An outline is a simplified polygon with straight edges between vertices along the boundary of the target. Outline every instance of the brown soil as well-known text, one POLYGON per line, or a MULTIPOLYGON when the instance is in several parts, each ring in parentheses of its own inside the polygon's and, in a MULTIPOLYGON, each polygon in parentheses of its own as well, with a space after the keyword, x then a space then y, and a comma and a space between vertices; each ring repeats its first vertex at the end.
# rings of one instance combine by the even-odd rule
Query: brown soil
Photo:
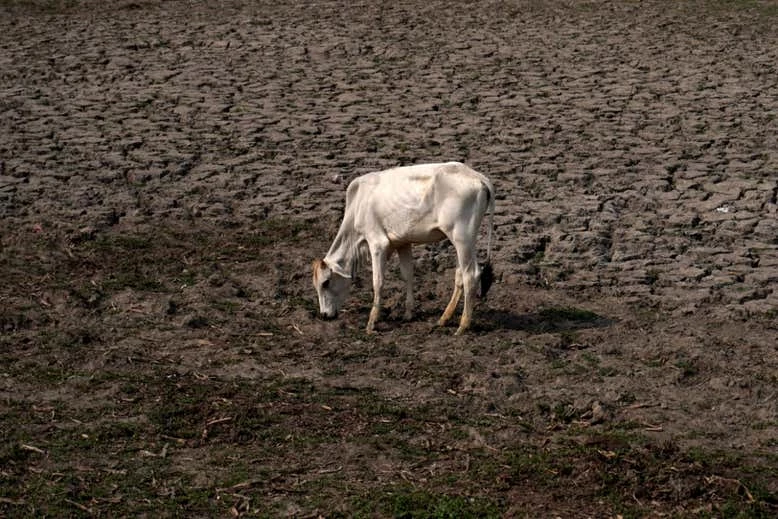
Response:
POLYGON ((252 2, 114 1, 5 1, 0 1, 0 432, 0 516, 188 516, 609 517, 620 516, 771 517, 778 512, 778 170, 778 12, 771 2, 420 2, 252 2), (449 244, 416 248, 418 318, 404 323, 399 275, 387 287, 388 308, 375 336, 363 335, 371 295, 366 272, 338 321, 317 320, 308 264, 326 251, 340 221, 346 183, 357 175, 395 165, 459 159, 491 177, 498 192, 493 262, 499 279, 476 309, 475 330, 461 338, 434 326, 452 288, 454 256, 449 244))

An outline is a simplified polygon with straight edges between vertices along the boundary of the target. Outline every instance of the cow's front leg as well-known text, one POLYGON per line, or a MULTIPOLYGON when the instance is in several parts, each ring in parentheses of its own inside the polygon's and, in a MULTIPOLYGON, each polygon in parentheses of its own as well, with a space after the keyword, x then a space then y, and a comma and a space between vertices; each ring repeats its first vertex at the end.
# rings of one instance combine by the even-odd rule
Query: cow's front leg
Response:
POLYGON ((397 249, 400 265, 401 273, 406 285, 406 290, 405 311, 404 318, 407 320, 411 320, 413 316, 414 305, 413 286, 413 279, 414 275, 413 270, 412 246, 410 244, 397 249))
POLYGON ((375 247, 371 249, 372 276, 373 280, 373 302, 368 322, 366 329, 366 333, 370 334, 374 332, 375 324, 379 316, 381 303, 381 293, 384 277, 384 272, 386 264, 386 247, 375 247))

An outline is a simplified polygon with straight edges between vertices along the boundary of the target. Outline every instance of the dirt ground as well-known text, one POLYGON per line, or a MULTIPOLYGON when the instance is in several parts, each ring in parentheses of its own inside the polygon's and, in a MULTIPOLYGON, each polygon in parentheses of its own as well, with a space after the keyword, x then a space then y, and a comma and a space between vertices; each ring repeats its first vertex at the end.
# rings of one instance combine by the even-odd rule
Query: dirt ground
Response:
POLYGON ((0 517, 130 516, 135 517, 776 517, 778 507, 778 11, 772 2, 749 1, 360 2, 0 0, 0 517), (498 280, 476 310, 474 330, 462 338, 434 325, 452 289, 454 257, 450 244, 415 248, 418 312, 411 322, 402 321, 402 286, 393 260, 385 314, 375 335, 364 335, 371 294, 366 271, 338 321, 318 320, 308 266, 325 253, 341 218, 346 184, 357 175, 396 165, 443 160, 461 160, 491 177, 498 192, 493 260, 498 280))

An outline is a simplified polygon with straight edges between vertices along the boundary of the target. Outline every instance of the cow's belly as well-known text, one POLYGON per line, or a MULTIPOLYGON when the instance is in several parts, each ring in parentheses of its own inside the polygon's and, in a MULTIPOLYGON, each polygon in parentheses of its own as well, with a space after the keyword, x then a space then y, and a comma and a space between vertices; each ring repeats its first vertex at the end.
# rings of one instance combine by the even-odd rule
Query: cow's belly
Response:
POLYGON ((443 240, 446 236, 437 227, 429 226, 413 226, 402 230, 401 232, 395 231, 389 231, 387 234, 391 242, 396 245, 411 243, 430 243, 443 240))

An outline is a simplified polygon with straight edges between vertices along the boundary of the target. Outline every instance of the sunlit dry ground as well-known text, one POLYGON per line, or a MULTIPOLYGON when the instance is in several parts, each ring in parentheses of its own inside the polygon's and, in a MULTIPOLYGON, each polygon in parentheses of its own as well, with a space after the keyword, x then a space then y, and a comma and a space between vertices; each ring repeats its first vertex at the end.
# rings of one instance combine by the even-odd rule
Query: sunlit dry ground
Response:
POLYGON ((778 507, 778 348, 778 204, 778 107, 776 9, 770 2, 396 2, 338 3, 225 1, 210 7, 184 1, 113 2, 0 1, 0 444, 0 514, 10 516, 352 516, 771 517, 778 507), (340 321, 318 321, 308 271, 311 258, 325 253, 339 223, 346 183, 359 174, 399 164, 459 159, 490 176, 498 191, 494 262, 499 280, 477 309, 475 331, 461 339, 433 326, 453 285, 453 251, 446 243, 416 250, 418 313, 413 323, 401 321, 399 275, 386 291, 390 305, 376 335, 363 335, 370 294, 367 282, 358 286, 340 321))

